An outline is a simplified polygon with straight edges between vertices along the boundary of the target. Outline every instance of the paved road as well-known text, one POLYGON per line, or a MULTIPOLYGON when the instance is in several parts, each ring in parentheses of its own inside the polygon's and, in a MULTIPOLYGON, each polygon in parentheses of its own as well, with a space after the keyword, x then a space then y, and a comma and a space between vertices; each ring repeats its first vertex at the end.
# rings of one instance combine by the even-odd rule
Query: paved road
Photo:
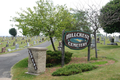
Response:
MULTIPOLYGON (((28 55, 27 48, 16 52, 15 52, 7 54, 0 55, 0 78, 10 78, 11 77, 10 74, 10 70, 13 65, 19 61, 27 57, 28 57, 28 55)), ((46 47, 50 45, 52 43, 50 41, 46 41, 46 42, 41 44, 35 47, 46 47)))

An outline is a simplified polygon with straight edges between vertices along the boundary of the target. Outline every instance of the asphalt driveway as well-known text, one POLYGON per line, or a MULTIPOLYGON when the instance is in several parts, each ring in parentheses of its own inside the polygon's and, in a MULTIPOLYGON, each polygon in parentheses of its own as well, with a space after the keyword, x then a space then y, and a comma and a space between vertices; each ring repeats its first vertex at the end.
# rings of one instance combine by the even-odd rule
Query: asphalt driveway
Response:
MULTIPOLYGON (((28 57, 28 53, 27 48, 25 49, 11 53, 0 55, 0 80, 2 80, 4 78, 11 78, 10 74, 10 70, 13 65, 19 61, 27 57, 28 57)), ((52 44, 51 43, 50 41, 47 41, 35 47, 46 47, 52 44)))

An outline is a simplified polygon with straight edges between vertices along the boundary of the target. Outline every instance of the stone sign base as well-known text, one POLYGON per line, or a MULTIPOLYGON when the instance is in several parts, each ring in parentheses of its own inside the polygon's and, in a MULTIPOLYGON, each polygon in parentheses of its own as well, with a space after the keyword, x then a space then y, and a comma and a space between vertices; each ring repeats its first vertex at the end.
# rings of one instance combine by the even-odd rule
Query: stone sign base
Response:
POLYGON ((29 53, 28 62, 28 72, 26 72, 27 74, 38 75, 41 73, 45 72, 46 68, 46 52, 47 48, 39 47, 31 47, 29 48, 28 49, 28 55, 29 53))

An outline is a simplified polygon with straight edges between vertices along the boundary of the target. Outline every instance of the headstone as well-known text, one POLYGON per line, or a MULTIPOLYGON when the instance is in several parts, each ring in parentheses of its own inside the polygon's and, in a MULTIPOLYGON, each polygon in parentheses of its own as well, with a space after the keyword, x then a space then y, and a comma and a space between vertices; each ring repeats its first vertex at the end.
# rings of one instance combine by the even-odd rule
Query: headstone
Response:
POLYGON ((36 44, 35 40, 34 42, 34 46, 36 44))
POLYGON ((27 47, 29 47, 30 46, 28 41, 27 43, 27 47))
POLYGON ((105 44, 105 37, 104 39, 104 46, 105 44))
POLYGON ((102 35, 101 40, 102 41, 104 41, 104 37, 102 35))
POLYGON ((15 42, 13 42, 13 46, 15 46, 15 42))
POLYGON ((22 42, 21 43, 22 45, 22 42))
POLYGON ((44 41, 44 38, 42 38, 42 41, 44 41))
POLYGON ((40 41, 37 41, 37 45, 39 42, 40 41))
POLYGON ((27 39, 27 37, 24 38, 27 39))
POLYGON ((119 36, 115 36, 114 42, 120 42, 119 40, 119 36))
POLYGON ((27 44, 27 39, 26 42, 27 44))
POLYGON ((8 52, 12 51, 10 50, 12 49, 7 49, 8 52))
POLYGON ((9 44, 6 44, 6 47, 9 47, 9 44))
POLYGON ((112 38, 113 37, 109 36, 109 40, 111 43, 112 38))
POLYGON ((91 48, 95 48, 95 39, 92 39, 91 46, 91 48))
POLYGON ((21 39, 24 40, 24 37, 21 39))
POLYGON ((16 41, 17 43, 17 38, 16 41))
POLYGON ((19 44, 16 44, 15 47, 16 50, 19 49, 19 44))
POLYGON ((99 38, 97 38, 97 43, 100 43, 99 38))
POLYGON ((28 39, 28 42, 30 42, 30 39, 28 39))
POLYGON ((12 37, 12 41, 14 38, 15 37, 12 37))
POLYGON ((3 52, 1 53, 6 52, 6 47, 3 47, 1 51, 3 52))
POLYGON ((108 44, 106 45, 119 45, 116 43, 114 43, 114 38, 112 37, 111 36, 110 41, 112 43, 108 44))
POLYGON ((7 40, 8 45, 9 44, 9 40, 7 40))

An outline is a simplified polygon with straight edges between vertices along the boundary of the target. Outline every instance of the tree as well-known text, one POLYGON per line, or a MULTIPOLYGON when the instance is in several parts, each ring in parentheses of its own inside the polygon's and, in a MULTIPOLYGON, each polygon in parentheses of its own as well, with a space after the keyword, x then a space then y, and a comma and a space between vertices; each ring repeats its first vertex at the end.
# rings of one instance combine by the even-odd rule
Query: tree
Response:
POLYGON ((11 28, 10 30, 9 28, 9 34, 11 34, 14 38, 17 34, 17 32, 15 28, 11 28))
MULTIPOLYGON (((100 11, 97 6, 93 4, 92 6, 88 4, 87 4, 89 8, 87 9, 82 10, 87 13, 85 14, 89 23, 90 23, 89 28, 91 28, 92 32, 93 33, 90 33, 94 35, 95 43, 95 57, 97 58, 98 57, 97 54, 97 45, 96 41, 97 37, 96 38, 96 33, 100 31, 99 30, 101 27, 99 21, 99 17, 100 11)), ((81 11, 81 9, 79 10, 78 8, 78 11, 81 11)))
POLYGON ((31 36, 40 35, 38 34, 42 33, 46 36, 49 36, 50 39, 52 44, 53 50, 56 51, 53 41, 53 37, 61 37, 60 34, 62 34, 62 30, 67 28, 69 26, 71 30, 71 27, 73 27, 72 22, 74 22, 74 19, 70 13, 65 5, 60 5, 54 6, 52 2, 53 1, 44 0, 40 0, 36 2, 37 6, 35 7, 34 5, 33 10, 31 8, 27 8, 27 11, 23 10, 22 9, 23 13, 18 13, 20 12, 16 13, 20 16, 18 17, 13 17, 12 21, 17 22, 19 23, 15 25, 19 28, 17 29, 22 29, 23 33, 23 35, 27 36, 27 35, 31 36))
POLYGON ((120 23, 120 0, 112 0, 109 2, 103 7, 102 8, 100 11, 100 14, 99 21, 105 32, 109 33, 120 32, 120 25, 119 27, 120 23))
POLYGON ((73 30, 79 30, 91 33, 92 32, 89 26, 90 26, 90 24, 87 19, 86 12, 81 10, 79 11, 78 11, 74 9, 71 10, 75 12, 73 12, 74 16, 74 17, 76 20, 75 24, 76 28, 75 26, 73 30))

